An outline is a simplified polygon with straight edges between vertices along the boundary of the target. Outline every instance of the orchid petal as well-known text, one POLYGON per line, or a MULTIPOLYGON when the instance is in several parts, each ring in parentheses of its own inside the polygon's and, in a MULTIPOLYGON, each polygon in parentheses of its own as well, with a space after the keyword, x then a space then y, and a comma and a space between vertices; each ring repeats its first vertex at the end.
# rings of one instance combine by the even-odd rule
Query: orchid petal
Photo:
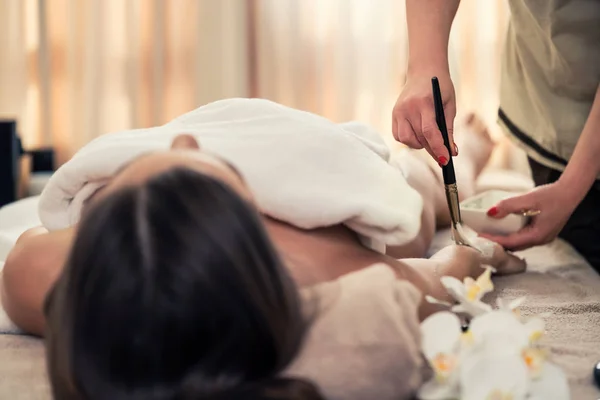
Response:
POLYGON ((526 298, 526 297, 523 296, 507 302, 502 298, 498 297, 496 300, 496 304, 498 308, 499 309, 509 311, 509 310, 513 310, 517 308, 523 303, 526 298))
POLYGON ((486 268, 486 270, 477 278, 475 282, 476 284, 480 289, 480 299, 484 295, 493 291, 494 287, 493 283, 491 279, 491 275, 492 271, 488 268, 486 268))
POLYGON ((458 304, 451 307, 451 311, 457 313, 467 313, 466 308, 464 305, 465 304, 458 304))
POLYGON ((418 398, 421 400, 442 400, 455 399, 460 397, 460 393, 457 379, 454 379, 444 384, 440 383, 434 379, 432 379, 424 384, 418 391, 418 398))
POLYGON ((449 276, 444 276, 440 278, 442 284, 453 298, 461 302, 465 300, 465 289, 463 283, 459 280, 453 277, 449 276))
POLYGON ((505 305, 503 299, 499 297, 496 300, 496 304, 498 309, 502 310, 509 309, 509 305, 505 305))
POLYGON ((478 316, 471 321, 469 329, 472 331, 476 342, 481 340, 488 335, 503 336, 515 344, 515 348, 524 348, 528 346, 529 342, 528 333, 524 326, 512 312, 501 310, 494 310, 478 316))
POLYGON ((460 319, 454 314, 447 311, 443 311, 434 314, 425 319, 421 324, 422 344, 423 353, 430 363, 441 354, 445 355, 454 354, 460 339, 462 333, 460 319))
POLYGON ((507 303, 502 299, 498 298, 496 301, 498 309, 504 311, 509 311, 513 312, 516 316, 520 318, 520 312, 518 308, 524 301, 527 297, 519 297, 507 303))
POLYGON ((479 352, 466 359, 463 364, 460 370, 461 400, 478 400, 489 399, 498 394, 500 398, 503 395, 514 400, 525 400, 529 389, 529 380, 527 367, 519 356, 491 356, 485 352, 479 352))
POLYGON ((539 379, 533 380, 530 387, 530 396, 528 400, 570 400, 570 392, 567 379, 565 375, 561 369, 554 365, 546 362, 542 368, 542 369, 539 379))
POLYGON ((476 281, 469 277, 464 279, 464 283, 465 297, 467 301, 479 301, 483 296, 482 288, 478 285, 476 281))
POLYGON ((537 348, 528 348, 523 350, 522 357, 529 370, 531 377, 535 379, 539 378, 541 376, 544 364, 547 356, 545 351, 541 349, 537 348))
POLYGON ((544 320, 540 318, 535 317, 528 320, 524 325, 526 331, 529 339, 531 343, 538 342, 545 333, 545 324, 544 320))
POLYGON ((456 305, 451 308, 452 311, 458 313, 464 313, 470 315, 471 317, 475 317, 491 311, 492 311, 491 306, 485 303, 478 301, 472 302, 466 302, 456 305))
POLYGON ((508 330, 519 329, 519 328, 523 329, 524 327, 515 315, 511 311, 497 310, 492 310, 492 311, 473 319, 471 322, 471 330, 477 331, 481 330, 482 332, 487 331, 493 331, 500 332, 508 330))
POLYGON ((518 341, 515 337, 502 332, 501 333, 495 332, 490 332, 484 337, 472 335, 472 347, 474 352, 479 353, 484 352, 491 356, 509 356, 523 357, 523 352, 526 348, 524 345, 524 341, 518 341))
POLYGON ((464 285, 465 286, 469 285, 473 285, 477 282, 474 279, 468 276, 466 277, 465 277, 463 281, 464 285))
POLYGON ((431 296, 427 295, 426 294, 425 299, 426 301, 431 304, 443 305, 444 306, 451 307, 452 305, 451 303, 439 300, 431 296))
POLYGON ((512 300, 508 305, 508 307, 510 310, 514 310, 516 309, 525 301, 526 297, 524 296, 512 300))

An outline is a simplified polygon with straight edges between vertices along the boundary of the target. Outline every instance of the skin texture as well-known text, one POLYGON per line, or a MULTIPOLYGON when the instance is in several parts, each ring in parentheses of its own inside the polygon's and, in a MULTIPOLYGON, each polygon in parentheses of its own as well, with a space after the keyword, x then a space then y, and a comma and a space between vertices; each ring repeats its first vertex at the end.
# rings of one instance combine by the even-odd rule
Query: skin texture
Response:
MULTIPOLYGON (((450 300, 438 279, 442 274, 460 278, 479 276, 482 264, 492 265, 504 274, 522 271, 525 266, 524 262, 505 252, 495 244, 492 258, 486 257, 474 249, 454 246, 447 247, 429 259, 424 259, 436 229, 448 222, 448 213, 445 203, 439 167, 432 168, 423 160, 409 152, 400 154, 394 161, 404 172, 408 171, 408 181, 426 200, 422 216, 423 224, 421 231, 414 241, 406 245, 389 248, 387 254, 377 253, 361 245, 356 234, 341 224, 313 230, 303 230, 263 215, 263 221, 270 237, 298 286, 305 286, 335 279, 345 274, 382 262, 393 268, 399 279, 409 280, 425 295, 430 295, 443 300, 450 300)), ((7 313, 18 326, 32 334, 43 335, 45 323, 42 308, 45 297, 61 272, 77 227, 49 233, 41 228, 35 228, 23 234, 6 261, 2 286, 2 300, 7 313)), ((189 168, 214 177, 228 185, 240 196, 253 204, 252 193, 237 172, 221 159, 201 149, 201 145, 190 135, 180 135, 173 142, 171 150, 144 155, 134 160, 123 168, 90 202, 98 201, 118 189, 144 181, 155 175, 175 167, 189 168)), ((465 195, 470 195, 475 177, 483 167, 493 147, 489 141, 486 157, 481 157, 481 147, 472 152, 466 143, 462 162, 457 163, 457 169, 465 181, 461 183, 465 195)), ((420 311, 421 319, 437 310, 436 306, 423 302, 420 311)), ((472 132, 471 142, 481 136, 486 137, 488 132, 472 132)))

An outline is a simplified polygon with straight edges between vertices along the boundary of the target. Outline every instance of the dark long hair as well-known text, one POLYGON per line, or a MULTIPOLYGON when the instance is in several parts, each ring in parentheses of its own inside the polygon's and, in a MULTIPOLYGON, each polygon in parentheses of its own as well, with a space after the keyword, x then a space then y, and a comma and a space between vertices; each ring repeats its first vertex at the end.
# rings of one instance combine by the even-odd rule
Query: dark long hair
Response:
POLYGON ((65 269, 46 302, 48 370, 54 395, 57 399, 163 400, 170 399, 322 399, 315 387, 307 382, 277 377, 299 351, 304 331, 304 325, 298 292, 269 239, 257 212, 226 185, 211 177, 183 168, 175 168, 139 185, 122 189, 96 202, 82 219, 65 269))

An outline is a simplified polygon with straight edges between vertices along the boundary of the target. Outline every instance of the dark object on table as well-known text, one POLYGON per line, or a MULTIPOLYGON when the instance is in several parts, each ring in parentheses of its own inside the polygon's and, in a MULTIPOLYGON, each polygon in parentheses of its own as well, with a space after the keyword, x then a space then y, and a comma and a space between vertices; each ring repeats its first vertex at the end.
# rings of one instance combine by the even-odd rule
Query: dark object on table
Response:
POLYGON ((50 172, 54 171, 55 167, 54 160, 54 152, 52 148, 39 148, 39 149, 28 151, 27 152, 31 157, 32 161, 31 170, 32 173, 41 172, 50 172))
POLYGON ((22 149, 16 131, 16 121, 4 120, 0 122, 0 207, 6 204, 13 202, 17 199, 17 187, 19 176, 18 161, 22 153, 22 149))
POLYGON ((600 388, 600 361, 594 366, 593 373, 594 381, 598 388, 600 388))
POLYGON ((36 195, 40 195, 43 191, 54 171, 54 153, 52 149, 48 148, 43 148, 27 152, 27 153, 31 162, 30 174, 27 180, 27 195, 31 196, 36 195))
POLYGON ((24 154, 31 156, 31 173, 46 173, 55 171, 54 158, 54 152, 52 148, 42 148, 25 151, 22 146, 21 141, 17 132, 17 123, 13 120, 0 120, 0 207, 13 202, 19 199, 19 190, 21 175, 21 158, 24 154))

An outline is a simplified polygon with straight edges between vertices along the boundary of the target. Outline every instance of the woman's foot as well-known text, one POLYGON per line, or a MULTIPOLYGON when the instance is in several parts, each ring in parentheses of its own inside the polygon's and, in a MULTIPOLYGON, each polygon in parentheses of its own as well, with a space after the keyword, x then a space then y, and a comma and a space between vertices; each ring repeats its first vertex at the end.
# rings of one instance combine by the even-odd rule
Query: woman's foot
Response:
POLYGON ((452 263, 459 263, 462 265, 471 265, 475 272, 473 276, 475 277, 483 273, 486 266, 492 267, 497 275, 506 275, 524 272, 526 268, 526 264, 525 260, 521 259, 510 253, 505 251, 501 246, 485 238, 476 237, 469 240, 473 247, 468 246, 450 245, 442 248, 429 259, 452 263))
POLYGON ((482 263, 484 265, 488 265, 495 269, 497 275, 509 275, 524 272, 526 268, 526 261, 505 250, 500 245, 482 237, 476 237, 471 240, 472 244, 479 250, 481 251, 482 263))
POLYGON ((457 146, 459 147, 459 155, 463 156, 462 158, 471 162, 473 166, 473 171, 476 178, 486 166, 496 145, 490 135, 488 127, 482 119, 474 113, 470 113, 466 118, 462 125, 463 127, 460 132, 456 135, 457 146))

